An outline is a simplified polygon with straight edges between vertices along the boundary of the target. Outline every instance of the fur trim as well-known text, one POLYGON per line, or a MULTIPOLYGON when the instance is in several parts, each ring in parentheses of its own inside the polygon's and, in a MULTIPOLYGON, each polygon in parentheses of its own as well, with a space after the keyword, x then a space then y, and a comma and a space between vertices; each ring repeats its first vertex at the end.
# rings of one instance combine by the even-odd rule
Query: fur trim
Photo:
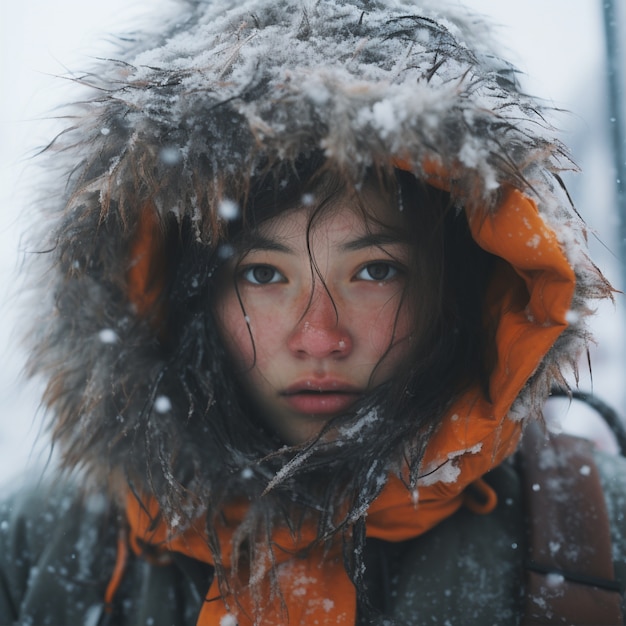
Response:
MULTIPOLYGON (((465 11, 443 12, 406 0, 367 0, 304 2, 297 0, 251 0, 234 4, 223 1, 185 3, 152 48, 153 35, 134 42, 118 61, 105 60, 84 81, 88 97, 74 108, 72 126, 53 143, 47 153, 67 164, 66 188, 50 191, 56 223, 44 248, 54 248, 43 260, 48 267, 42 288, 47 301, 35 340, 30 369, 48 379, 45 401, 52 411, 52 432, 66 467, 83 467, 97 483, 130 480, 137 488, 165 494, 165 512, 199 504, 190 494, 208 494, 227 467, 236 477, 256 451, 241 451, 209 435, 210 424, 198 416, 216 402, 235 402, 233 383, 221 377, 226 356, 207 331, 205 315, 189 314, 189 333, 205 338, 203 344, 175 346, 175 360, 155 335, 153 322, 139 317, 127 297, 127 279, 133 244, 146 206, 155 206, 165 238, 173 223, 193 225, 191 242, 207 251, 207 276, 228 221, 219 215, 224 200, 243 206, 253 180, 262 171, 289 167, 299 156, 322 149, 330 162, 357 183, 369 166, 388 168, 398 159, 410 164, 417 177, 428 178, 426 164, 433 163, 451 176, 447 183, 455 204, 479 211, 495 210, 503 184, 516 187, 535 200, 545 221, 556 231, 578 280, 569 329, 561 336, 519 399, 515 411, 536 415, 553 382, 564 384, 561 369, 575 360, 588 339, 584 324, 589 300, 610 295, 610 287, 584 253, 585 230, 559 183, 558 172, 574 167, 545 119, 542 105, 519 91, 515 69, 492 53, 486 25, 465 11), (193 405, 201 397, 207 406, 193 405)), ((201 295, 205 277, 186 281, 188 303, 201 295)), ((371 475, 385 474, 385 463, 371 475)))

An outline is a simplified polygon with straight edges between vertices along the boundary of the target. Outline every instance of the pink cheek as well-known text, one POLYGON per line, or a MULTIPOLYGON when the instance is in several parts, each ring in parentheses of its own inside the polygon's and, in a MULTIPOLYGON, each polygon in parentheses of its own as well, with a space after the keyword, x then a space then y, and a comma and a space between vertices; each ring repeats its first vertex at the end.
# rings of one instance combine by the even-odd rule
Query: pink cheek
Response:
POLYGON ((278 319, 274 311, 272 314, 264 315, 258 315, 250 319, 250 327, 256 352, 256 363, 259 368, 267 367, 271 365, 275 356, 283 353, 283 349, 286 345, 288 333, 285 322, 278 319))
POLYGON ((400 311, 399 316, 396 307, 387 306, 376 312, 364 315, 356 323, 369 330, 367 334, 367 339, 370 350, 378 356, 382 356, 394 344, 398 342, 403 343, 403 341, 410 333, 410 317, 406 311, 400 311))
POLYGON ((353 327, 358 328, 367 329, 368 345, 377 352, 384 350, 388 347, 393 331, 395 312, 390 311, 391 307, 385 307, 377 310, 366 309, 358 318, 354 319, 353 327))
POLYGON ((245 368, 250 368, 254 366, 255 369, 264 370, 272 366, 274 356, 280 352, 285 340, 285 330, 277 325, 276 315, 250 315, 247 322, 240 311, 238 314, 230 318, 228 324, 231 341, 229 349, 237 361, 245 368))
POLYGON ((369 335, 369 345, 371 350, 376 356, 380 356, 388 349, 392 339, 392 335, 391 328, 381 328, 377 326, 372 326, 369 335))

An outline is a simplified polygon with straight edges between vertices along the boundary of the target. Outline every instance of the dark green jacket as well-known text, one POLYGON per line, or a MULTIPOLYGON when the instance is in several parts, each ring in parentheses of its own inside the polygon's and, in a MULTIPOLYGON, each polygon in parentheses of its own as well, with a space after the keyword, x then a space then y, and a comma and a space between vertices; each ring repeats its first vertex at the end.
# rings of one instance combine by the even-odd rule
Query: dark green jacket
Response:
MULTIPOLYGON (((211 567, 176 554, 170 564, 157 566, 131 555, 111 611, 105 610, 104 597, 116 558, 118 515, 101 495, 83 501, 70 486, 39 487, 20 490, 0 506, 0 624, 43 625, 193 626, 212 576, 211 567)), ((520 478, 514 462, 509 460, 486 477, 500 497, 496 511, 484 517, 463 509, 421 537, 398 545, 374 540, 368 544, 368 586, 373 605, 399 624, 504 626, 520 624, 524 597, 525 527, 520 478)), ((597 455, 613 534, 613 554, 617 579, 621 581, 623 593, 626 576, 626 459, 597 455)))

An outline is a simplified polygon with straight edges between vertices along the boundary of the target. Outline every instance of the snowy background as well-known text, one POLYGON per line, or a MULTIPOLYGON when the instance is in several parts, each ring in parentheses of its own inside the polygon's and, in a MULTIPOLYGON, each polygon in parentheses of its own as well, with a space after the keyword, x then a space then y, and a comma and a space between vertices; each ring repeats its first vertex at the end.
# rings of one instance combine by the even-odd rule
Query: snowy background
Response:
MULTIPOLYGON (((20 296, 23 290, 19 269, 28 252, 20 237, 29 225, 29 195, 37 186, 38 173, 30 161, 33 154, 53 136, 57 124, 51 120, 55 106, 71 98, 73 83, 60 77, 90 66, 92 57, 115 55, 114 34, 127 31, 170 0, 110 0, 96 3, 74 0, 24 0, 0 4, 0 86, 2 97, 0 104, 0 485, 29 467, 43 466, 48 456, 38 402, 40 391, 36 383, 25 383, 22 372, 24 358, 18 341, 25 313, 20 296)), ((622 289, 619 259, 619 222, 615 199, 615 177, 610 149, 609 122, 601 0, 526 0, 522 3, 496 0, 467 0, 464 4, 488 16, 498 25, 497 33, 503 45, 503 55, 520 67, 525 90, 568 112, 556 121, 584 174, 567 178, 578 208, 592 230, 591 245, 594 258, 615 286, 622 289)), ((594 391, 621 411, 625 406, 626 298, 618 293, 615 307, 608 305, 600 308, 593 328, 599 344, 592 351, 593 381, 582 362, 580 388, 594 391)), ((600 426, 584 410, 572 410, 567 418, 562 405, 555 410, 567 429, 583 432, 609 446, 600 426)))

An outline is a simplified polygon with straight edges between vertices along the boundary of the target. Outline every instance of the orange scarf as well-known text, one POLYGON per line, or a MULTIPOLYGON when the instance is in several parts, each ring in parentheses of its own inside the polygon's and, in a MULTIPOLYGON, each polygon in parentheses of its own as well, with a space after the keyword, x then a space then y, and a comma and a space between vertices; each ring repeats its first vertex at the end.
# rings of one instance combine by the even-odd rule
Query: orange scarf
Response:
MULTIPOLYGON (((227 575, 229 590, 221 589, 216 576, 208 591, 197 622, 197 626, 282 626, 286 624, 353 625, 356 618, 356 590, 344 567, 341 537, 328 544, 315 544, 317 530, 314 524, 306 524, 295 534, 284 526, 274 529, 270 545, 258 544, 253 572, 241 566, 233 552, 233 536, 245 518, 248 508, 246 503, 235 503, 224 509, 215 528, 220 541, 220 557, 227 575), (278 584, 279 593, 272 584, 272 574, 278 584)), ((477 427, 471 431, 482 440, 471 449, 455 447, 461 439, 467 440, 468 420, 457 418, 458 412, 452 413, 433 438, 435 454, 426 453, 423 466, 434 471, 419 482, 417 492, 411 492, 397 476, 391 475, 382 492, 369 507, 366 518, 366 536, 396 542, 416 537, 451 515, 465 503, 476 513, 489 513, 496 505, 496 494, 479 477, 515 450, 521 430, 521 422, 506 419, 501 422, 474 415, 481 402, 473 393, 470 411, 477 427), (484 504, 469 499, 463 491, 471 483, 482 492, 484 504)), ((150 496, 141 502, 132 494, 128 494, 126 511, 130 529, 130 546, 140 557, 148 546, 160 555, 177 552, 214 565, 216 560, 207 544, 204 517, 199 518, 182 532, 170 529, 160 516, 158 503, 150 496)), ((458 402, 454 410, 462 411, 463 402, 458 402)))
MULTIPOLYGON (((216 575, 207 593, 197 622, 197 626, 249 626, 253 625, 276 626, 288 624, 352 625, 356 618, 356 591, 344 568, 341 538, 337 538, 329 545, 316 545, 316 527, 304 524, 296 535, 283 526, 273 531, 271 547, 259 545, 254 572, 242 567, 237 570, 232 548, 233 534, 244 519, 248 508, 245 503, 231 505, 225 511, 216 529, 221 541, 221 561, 228 573, 229 588, 236 589, 236 597, 229 591, 222 593, 216 575), (279 592, 272 587, 271 569, 273 565, 279 592)), ((435 506, 430 517, 417 514, 423 512, 421 498, 419 507, 400 479, 391 478, 387 486, 370 508, 367 519, 367 536, 392 541, 401 541, 418 535, 437 518, 450 515, 464 503, 462 497, 445 502, 437 498, 429 500, 435 506)), ((127 515, 131 529, 130 544, 136 554, 143 555, 146 544, 162 555, 168 552, 177 552, 214 565, 214 556, 208 546, 204 531, 205 518, 200 518, 182 533, 171 532, 158 515, 159 507, 153 498, 141 503, 130 493, 127 499, 127 515)), ((488 513, 496 506, 495 493, 481 480, 475 484, 482 492, 484 503, 472 502, 471 507, 475 512, 488 513)))

